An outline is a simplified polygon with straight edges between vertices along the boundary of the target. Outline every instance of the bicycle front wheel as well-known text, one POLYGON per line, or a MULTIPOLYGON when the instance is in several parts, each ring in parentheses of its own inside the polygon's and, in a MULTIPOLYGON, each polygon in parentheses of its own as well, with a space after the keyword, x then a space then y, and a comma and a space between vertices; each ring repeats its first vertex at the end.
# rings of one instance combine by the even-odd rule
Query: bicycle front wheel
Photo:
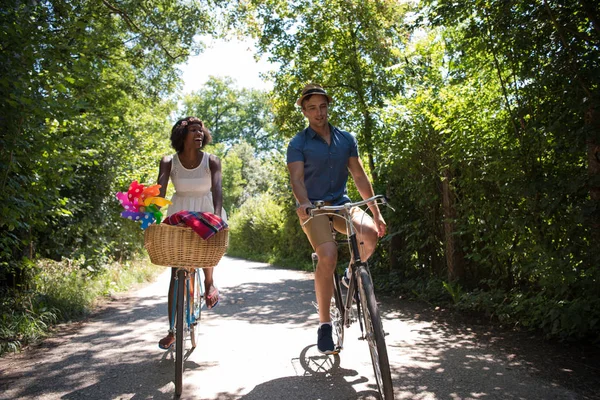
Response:
POLYGON ((190 280, 190 299, 189 306, 190 314, 189 319, 191 345, 192 349, 196 348, 198 341, 199 329, 199 325, 201 317, 202 297, 202 289, 200 283, 199 269, 195 269, 190 280))
POLYGON ((333 298, 331 302, 331 309, 330 313, 331 317, 332 325, 334 329, 334 339, 336 339, 336 351, 339 352, 343 348, 344 334, 344 307, 341 284, 339 275, 334 272, 333 279, 334 290, 333 293, 333 298))
POLYGON ((393 399, 394 396, 388 357, 385 341, 385 335, 382 324, 370 274, 364 265, 359 265, 357 273, 358 281, 359 295, 362 311, 362 316, 366 333, 365 338, 368 343, 375 375, 379 391, 384 400, 393 399))
POLYGON ((185 320, 186 285, 186 271, 182 269, 178 269, 176 279, 178 280, 177 289, 177 300, 176 323, 176 334, 175 381, 175 391, 177 396, 180 396, 182 392, 184 358, 185 332, 185 328, 184 324, 185 320))

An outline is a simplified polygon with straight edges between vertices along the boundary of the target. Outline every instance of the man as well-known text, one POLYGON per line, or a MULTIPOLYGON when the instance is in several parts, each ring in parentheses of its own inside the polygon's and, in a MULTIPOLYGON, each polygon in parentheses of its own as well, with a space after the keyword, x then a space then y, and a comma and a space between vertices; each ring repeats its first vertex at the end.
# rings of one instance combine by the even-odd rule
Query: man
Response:
MULTIPOLYGON (((352 135, 329 124, 328 119, 328 112, 332 99, 320 85, 310 84, 304 87, 296 104, 301 107, 303 115, 307 118, 309 126, 298 134, 290 141, 287 151, 287 162, 293 193, 297 202, 297 213, 302 225, 308 219, 307 208, 312 207, 313 201, 322 200, 331 205, 340 205, 351 201, 347 194, 347 180, 350 173, 362 198, 366 199, 374 195, 371 183, 365 172, 358 154, 357 141, 352 135)), ((335 353, 330 316, 330 306, 333 290, 332 276, 336 266, 338 250, 329 228, 329 217, 322 215, 314 218, 302 227, 318 257, 317 268, 315 274, 315 289, 320 321, 317 344, 318 350, 325 355, 335 353)), ((356 229, 358 242, 362 244, 361 249, 361 260, 367 260, 375 249, 378 238, 385 234, 386 224, 376 204, 369 204, 373 219, 359 209, 352 210, 352 219, 356 229)), ((333 218, 334 228, 346 234, 345 223, 342 218, 333 218)))

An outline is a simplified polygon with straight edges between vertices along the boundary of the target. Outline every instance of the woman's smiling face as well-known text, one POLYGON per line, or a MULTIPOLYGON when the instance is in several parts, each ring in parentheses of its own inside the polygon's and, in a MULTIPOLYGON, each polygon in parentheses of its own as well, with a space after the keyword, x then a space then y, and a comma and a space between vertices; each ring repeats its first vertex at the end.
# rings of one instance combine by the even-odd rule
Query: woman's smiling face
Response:
POLYGON ((184 147, 192 147, 200 150, 203 146, 204 140, 204 132, 202 126, 199 124, 193 124, 188 126, 187 133, 184 143, 184 147))

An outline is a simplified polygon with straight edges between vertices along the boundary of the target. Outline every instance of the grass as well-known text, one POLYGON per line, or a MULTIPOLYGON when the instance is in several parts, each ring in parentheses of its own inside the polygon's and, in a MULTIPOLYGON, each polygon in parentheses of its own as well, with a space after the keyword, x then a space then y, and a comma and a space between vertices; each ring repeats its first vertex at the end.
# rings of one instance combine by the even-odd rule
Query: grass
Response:
POLYGON ((79 263, 68 260, 57 262, 41 258, 35 265, 31 287, 27 289, 2 289, 0 296, 0 356, 10 352, 17 352, 49 335, 51 327, 59 323, 80 320, 90 313, 100 299, 115 293, 127 290, 136 284, 150 281, 165 268, 151 264, 147 258, 140 258, 135 260, 122 263, 113 262, 105 265, 99 271, 89 270, 79 263))

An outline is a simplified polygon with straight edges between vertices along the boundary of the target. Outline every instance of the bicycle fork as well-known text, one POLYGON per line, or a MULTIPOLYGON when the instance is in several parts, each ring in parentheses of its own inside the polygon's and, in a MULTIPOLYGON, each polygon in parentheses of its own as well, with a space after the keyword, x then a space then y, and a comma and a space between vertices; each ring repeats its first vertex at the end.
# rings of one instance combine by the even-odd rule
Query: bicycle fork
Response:
MULTIPOLYGON (((185 307, 186 326, 196 323, 195 316, 194 307, 196 307, 194 293, 196 289, 195 279, 198 279, 197 272, 186 274, 186 278, 184 283, 186 286, 185 294, 186 292, 188 307, 185 307)), ((179 281, 178 274, 175 274, 171 309, 170 326, 169 332, 175 333, 175 320, 177 307, 177 297, 179 281)))

